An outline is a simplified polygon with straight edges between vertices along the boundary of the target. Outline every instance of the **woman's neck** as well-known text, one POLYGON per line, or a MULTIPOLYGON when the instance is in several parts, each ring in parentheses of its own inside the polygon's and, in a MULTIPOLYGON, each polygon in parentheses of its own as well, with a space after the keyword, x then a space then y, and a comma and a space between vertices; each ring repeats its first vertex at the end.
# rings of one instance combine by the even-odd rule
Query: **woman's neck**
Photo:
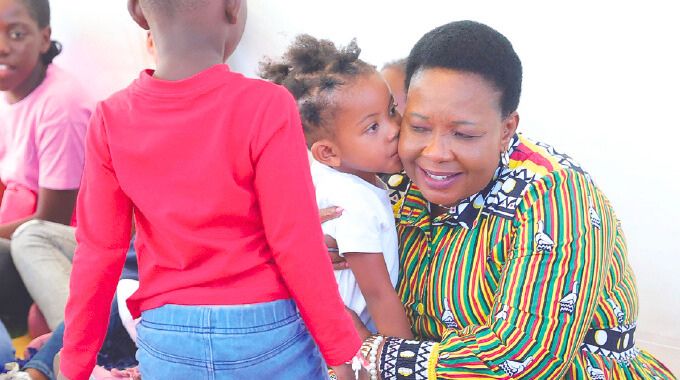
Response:
POLYGON ((47 66, 41 62, 38 62, 27 78, 19 85, 14 89, 6 92, 6 101, 10 104, 14 104, 19 102, 24 99, 29 95, 42 83, 46 76, 47 66))
POLYGON ((450 207, 445 207, 434 203, 430 203, 430 217, 433 219, 441 215, 448 213, 450 209, 450 207))

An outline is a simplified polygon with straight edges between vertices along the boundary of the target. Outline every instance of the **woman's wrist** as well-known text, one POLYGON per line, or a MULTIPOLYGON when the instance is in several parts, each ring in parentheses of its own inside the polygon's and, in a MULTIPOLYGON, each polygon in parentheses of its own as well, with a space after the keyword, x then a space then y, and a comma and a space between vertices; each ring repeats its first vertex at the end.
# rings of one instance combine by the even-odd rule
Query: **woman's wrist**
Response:
POLYGON ((434 372, 438 355, 439 344, 434 342, 409 340, 395 337, 386 337, 380 349, 380 358, 378 361, 378 369, 379 379, 386 380, 391 380, 415 378, 430 378, 434 372))
POLYGON ((366 338, 363 342, 359 350, 349 363, 355 375, 355 379, 370 380, 376 380, 381 379, 380 374, 380 360, 382 347, 385 341, 385 337, 381 335, 375 334, 366 338))

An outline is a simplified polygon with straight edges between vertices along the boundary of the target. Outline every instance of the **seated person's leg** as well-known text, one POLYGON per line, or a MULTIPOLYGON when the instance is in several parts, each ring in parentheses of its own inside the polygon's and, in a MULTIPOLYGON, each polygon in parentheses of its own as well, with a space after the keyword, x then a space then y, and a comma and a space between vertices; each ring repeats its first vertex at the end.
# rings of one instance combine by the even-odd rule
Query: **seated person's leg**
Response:
POLYGON ((42 312, 50 329, 54 330, 63 320, 63 316, 68 295, 68 287, 72 264, 72 260, 76 245, 73 227, 40 220, 32 220, 19 227, 14 234, 11 243, 12 257, 18 271, 30 294, 42 312))
POLYGON ((25 333, 27 325, 27 315, 32 301, 16 269, 11 256, 10 249, 10 241, 5 239, 0 239, 0 319, 4 324, 9 333, 15 336, 20 335, 25 333))
POLYGON ((2 322, 0 322, 0 369, 6 363, 14 361, 14 352, 12 344, 11 339, 2 322))
MULTIPOLYGON (((123 326, 119 316, 117 303, 114 297, 110 314, 109 326, 106 337, 97 359, 97 364, 109 369, 114 368, 125 368, 137 365, 135 357, 136 347, 134 343, 123 326)), ((57 369, 54 369, 54 363, 58 363, 57 355, 63 346, 63 336, 64 326, 63 322, 55 329, 52 336, 31 360, 24 366, 24 370, 30 373, 33 379, 55 379, 57 374, 57 369), (40 372, 37 376, 35 371, 40 372)))
POLYGON ((53 332, 51 337, 38 351, 29 362, 25 365, 23 369, 31 374, 32 379, 55 379, 56 374, 52 370, 55 355, 60 351, 63 345, 63 339, 64 325, 62 322, 53 332))

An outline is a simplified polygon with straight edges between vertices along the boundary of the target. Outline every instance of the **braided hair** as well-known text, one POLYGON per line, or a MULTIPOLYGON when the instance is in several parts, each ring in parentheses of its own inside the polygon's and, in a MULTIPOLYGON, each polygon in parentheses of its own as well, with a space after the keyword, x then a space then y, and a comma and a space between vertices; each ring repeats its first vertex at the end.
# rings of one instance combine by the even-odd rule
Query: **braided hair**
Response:
POLYGON ((317 141, 332 134, 332 122, 337 105, 336 95, 339 89, 352 83, 356 78, 376 71, 375 67, 363 61, 358 58, 361 51, 354 38, 347 46, 339 49, 330 40, 318 39, 306 34, 297 36, 280 61, 267 60, 261 63, 259 75, 263 78, 284 86, 291 92, 297 102, 308 147, 317 141))
MULTIPOLYGON (((32 19, 36 21, 40 29, 50 26, 50 9, 49 0, 21 0, 26 7, 32 19)), ((62 49, 62 45, 57 41, 51 40, 49 50, 41 55, 41 60, 43 64, 48 65, 52 62, 55 57, 61 53, 62 49)))

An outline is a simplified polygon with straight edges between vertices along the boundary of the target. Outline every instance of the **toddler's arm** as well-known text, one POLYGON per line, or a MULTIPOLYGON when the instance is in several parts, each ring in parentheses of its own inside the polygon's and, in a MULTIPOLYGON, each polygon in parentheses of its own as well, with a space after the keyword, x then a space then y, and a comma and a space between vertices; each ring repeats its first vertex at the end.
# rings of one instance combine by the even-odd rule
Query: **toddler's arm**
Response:
POLYGON ((362 294, 367 304, 368 310, 380 333, 387 336, 395 336, 407 339, 413 338, 409 322, 402 304, 390 280, 389 274, 382 253, 345 253, 345 257, 356 279, 362 294))

